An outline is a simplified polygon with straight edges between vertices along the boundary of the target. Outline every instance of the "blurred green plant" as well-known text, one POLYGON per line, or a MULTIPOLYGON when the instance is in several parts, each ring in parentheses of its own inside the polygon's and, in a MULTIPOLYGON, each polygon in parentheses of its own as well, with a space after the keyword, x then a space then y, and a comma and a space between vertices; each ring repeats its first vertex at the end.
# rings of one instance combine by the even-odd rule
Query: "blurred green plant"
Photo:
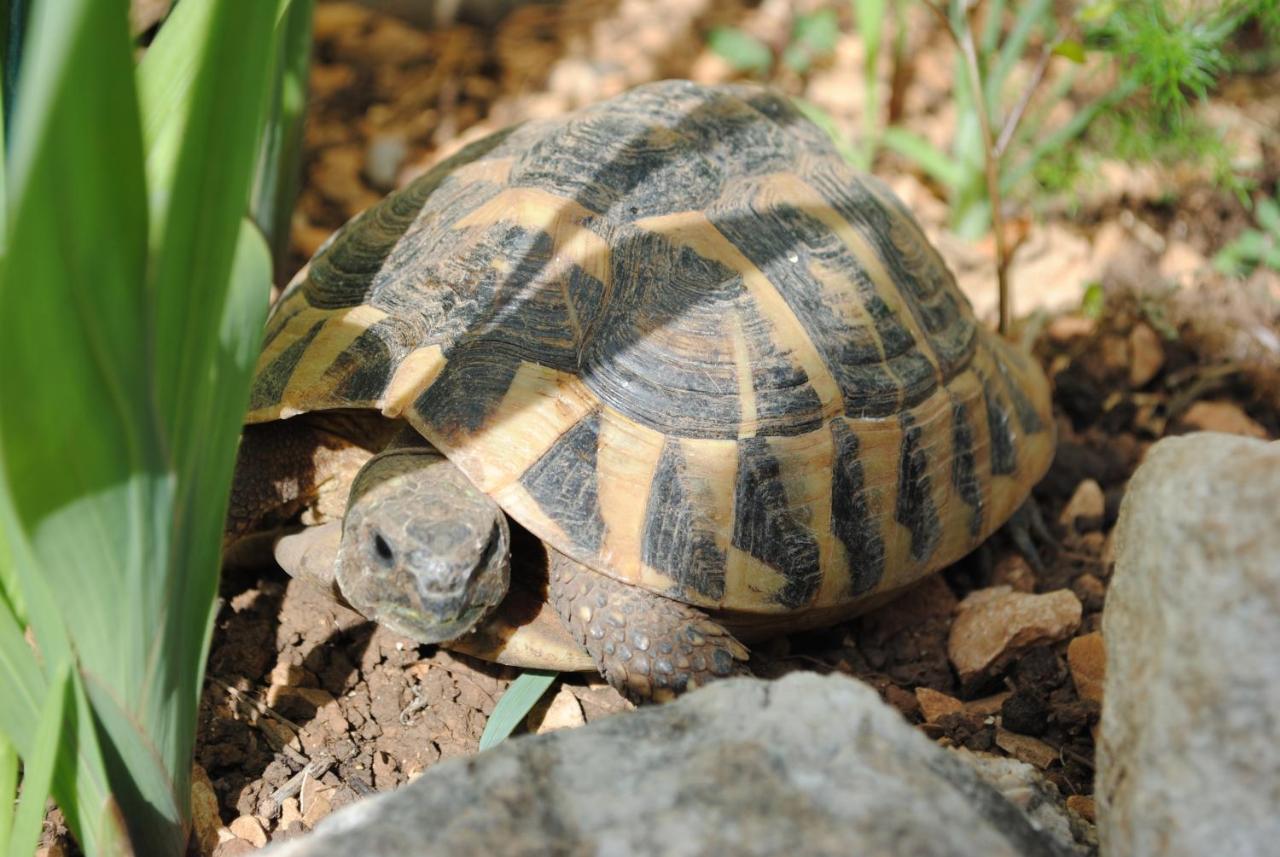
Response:
POLYGON ((708 34, 708 46, 725 60, 737 71, 761 77, 769 76, 778 61, 785 67, 800 75, 806 74, 815 63, 833 54, 839 33, 839 22, 834 9, 820 9, 811 13, 797 15, 793 20, 788 39, 775 56, 775 50, 759 38, 740 28, 729 26, 714 27, 708 34))
POLYGON ((1280 272, 1280 203, 1274 197, 1264 197, 1257 202, 1254 212, 1258 228, 1247 229, 1218 252, 1214 259, 1214 266, 1222 272, 1233 275, 1246 276, 1261 266, 1280 272))
POLYGON ((246 218, 279 44, 300 0, 216 0, 180 3, 135 66, 125 0, 46 0, 31 5, 5 138, 3 254, 0 258, 0 413, 0 687, 0 801, 17 786, 15 755, 22 760, 21 802, 0 828, 24 848, 39 824, 46 795, 52 793, 83 850, 90 855, 179 855, 189 831, 191 758, 199 696, 212 626, 222 528, 241 419, 265 313, 272 267, 262 235, 246 218))

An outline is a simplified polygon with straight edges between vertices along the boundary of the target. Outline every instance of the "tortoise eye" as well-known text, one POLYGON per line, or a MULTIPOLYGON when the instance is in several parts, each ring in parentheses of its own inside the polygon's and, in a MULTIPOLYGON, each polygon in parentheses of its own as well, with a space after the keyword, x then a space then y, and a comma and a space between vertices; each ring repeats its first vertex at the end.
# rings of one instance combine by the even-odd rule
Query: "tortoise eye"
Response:
POLYGON ((378 560, 384 565, 389 566, 393 564, 395 558, 393 549, 389 543, 380 532, 375 531, 373 539, 373 551, 378 560))

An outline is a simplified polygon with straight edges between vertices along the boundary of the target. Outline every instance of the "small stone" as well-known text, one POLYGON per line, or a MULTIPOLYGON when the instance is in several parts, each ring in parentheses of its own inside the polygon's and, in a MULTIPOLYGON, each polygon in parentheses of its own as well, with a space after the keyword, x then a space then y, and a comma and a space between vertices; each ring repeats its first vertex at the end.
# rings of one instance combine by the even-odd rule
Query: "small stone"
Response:
MULTIPOLYGON (((1089 611, 1101 610, 1105 600, 1106 588, 1103 582, 1093 574, 1085 573, 1076 578, 1072 583, 1071 589, 1081 601, 1085 609, 1089 611)), ((1101 535, 1096 532, 1090 535, 1101 535)))
POLYGON ((965 706, 960 700, 948 695, 926 687, 916 687, 915 696, 925 721, 929 723, 933 723, 943 716, 963 710, 965 706))
POLYGON ((1067 658, 1073 681, 1080 698, 1100 703, 1103 698, 1103 685, 1105 676, 1106 658, 1104 643, 1101 633, 1095 632, 1074 638, 1067 647, 1067 658))
POLYGON ((1073 592, 1065 589, 1043 594, 1019 593, 1006 586, 975 591, 961 602, 947 642, 948 656, 964 685, 996 673, 1015 656, 1028 648, 1065 639, 1079 626, 1083 606, 1073 592))
POLYGON ((253 843, 238 837, 233 837, 220 843, 213 853, 213 857, 242 857, 245 855, 251 854, 258 850, 258 846, 253 843))
POLYGON ((1021 553, 1011 552, 1004 555, 994 564, 992 585, 1006 585, 1019 592, 1034 592, 1036 584, 1035 574, 1028 561, 1021 553))
POLYGON ((271 671, 269 683, 271 687, 298 687, 310 684, 314 685, 315 676, 299 665, 279 661, 271 671))
POLYGON ((1068 810, 1074 812, 1082 818, 1091 823, 1096 823, 1096 804, 1093 797, 1082 795, 1071 795, 1066 798, 1066 806, 1068 810))
POLYGON ((1093 334, 1097 327, 1095 319, 1074 315, 1060 315, 1052 320, 1047 327, 1047 334, 1052 341, 1058 344, 1066 344, 1074 339, 1087 337, 1093 334))
POLYGON ((201 765, 193 763, 191 787, 192 835, 196 849, 202 857, 209 857, 217 846, 219 841, 219 830, 223 828, 219 810, 219 801, 213 786, 207 774, 201 765))
POLYGON ((1225 401, 1196 401, 1181 415, 1180 422, 1191 428, 1203 431, 1219 432, 1263 439, 1267 439, 1267 432, 1262 426, 1251 418, 1236 403, 1225 401))
POLYGON ((1195 274, 1207 265, 1205 257, 1186 242, 1174 241, 1169 244, 1160 260, 1158 269, 1161 276, 1180 285, 1189 285, 1194 279, 1195 274))
POLYGON ((395 187, 398 172, 408 153, 407 141, 400 134, 383 134, 373 137, 370 141, 366 152, 365 173, 371 184, 383 191, 390 190, 395 187))
POLYGON ((1084 519, 1081 523, 1096 522, 1100 524, 1104 517, 1106 508, 1104 492, 1098 482, 1092 479, 1084 479, 1077 486, 1071 498, 1058 519, 1063 526, 1078 530, 1077 521, 1084 519))
POLYGON ((1058 760, 1059 754, 1055 748, 1037 738, 1016 733, 1003 728, 997 728, 994 743, 1013 757, 1043 770, 1058 760))
POLYGON ((529 730, 537 734, 543 734, 561 729, 579 727, 586 722, 581 704, 567 685, 561 685, 556 694, 548 699, 544 697, 530 712, 526 719, 529 730))
POLYGON ((330 796, 334 788, 315 779, 309 779, 303 783, 299 804, 302 815, 302 822, 309 828, 313 828, 318 822, 332 811, 330 796))
POLYGON ((964 703, 964 712, 971 714, 986 717, 992 716, 1000 712, 1006 699, 1012 695, 1012 691, 1002 691, 995 694, 969 701, 964 703))
POLYGON ((302 815, 300 811, 299 802, 297 797, 289 797, 282 801, 280 809, 280 816, 277 823, 277 829, 288 829, 293 823, 302 821, 302 815))
POLYGON ((262 823, 256 816, 248 815, 242 815, 233 820, 228 827, 235 836, 249 842, 259 848, 265 847, 267 840, 266 830, 262 823))
POLYGON ((1129 370, 1130 385, 1135 388, 1143 387, 1155 377, 1163 366, 1165 355, 1160 337, 1149 325, 1140 322, 1132 328, 1129 337, 1130 363, 1129 370))
POLYGON ((899 711, 904 717, 912 718, 921 711, 921 707, 915 694, 894 684, 890 684, 883 691, 885 701, 899 711))

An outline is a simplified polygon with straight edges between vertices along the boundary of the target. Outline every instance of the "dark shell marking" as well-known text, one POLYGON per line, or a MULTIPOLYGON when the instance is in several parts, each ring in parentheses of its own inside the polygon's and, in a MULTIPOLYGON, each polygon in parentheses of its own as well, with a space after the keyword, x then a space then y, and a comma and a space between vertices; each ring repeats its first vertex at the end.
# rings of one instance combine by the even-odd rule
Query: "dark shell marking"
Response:
POLYGON ((1046 382, 1040 370, 978 324, 953 278, 905 208, 884 186, 847 168, 822 133, 779 96, 754 86, 647 85, 560 119, 522 125, 475 143, 344 227, 286 293, 272 315, 252 397, 251 422, 335 407, 366 407, 406 418, 520 522, 570 557, 615 577, 699 606, 758 613, 833 607, 904 585, 966 553, 1012 513, 1047 467, 1054 448, 1046 382))

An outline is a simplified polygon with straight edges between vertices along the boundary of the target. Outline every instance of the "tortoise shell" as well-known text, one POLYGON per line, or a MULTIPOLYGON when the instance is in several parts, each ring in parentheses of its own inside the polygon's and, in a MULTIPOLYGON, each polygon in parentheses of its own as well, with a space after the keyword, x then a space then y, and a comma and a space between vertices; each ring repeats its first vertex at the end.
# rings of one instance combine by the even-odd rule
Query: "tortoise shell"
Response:
POLYGON ((1037 366, 977 323, 965 297, 913 218, 884 185, 847 167, 824 134, 779 96, 761 87, 663 82, 641 87, 556 120, 528 122, 478 141, 343 226, 296 278, 271 314, 252 392, 250 423, 324 409, 366 408, 407 420, 520 523, 566 555, 616 578, 710 609, 769 615, 836 608, 907 584, 967 553, 1012 514, 1047 468, 1054 447, 1047 382, 1037 366))

